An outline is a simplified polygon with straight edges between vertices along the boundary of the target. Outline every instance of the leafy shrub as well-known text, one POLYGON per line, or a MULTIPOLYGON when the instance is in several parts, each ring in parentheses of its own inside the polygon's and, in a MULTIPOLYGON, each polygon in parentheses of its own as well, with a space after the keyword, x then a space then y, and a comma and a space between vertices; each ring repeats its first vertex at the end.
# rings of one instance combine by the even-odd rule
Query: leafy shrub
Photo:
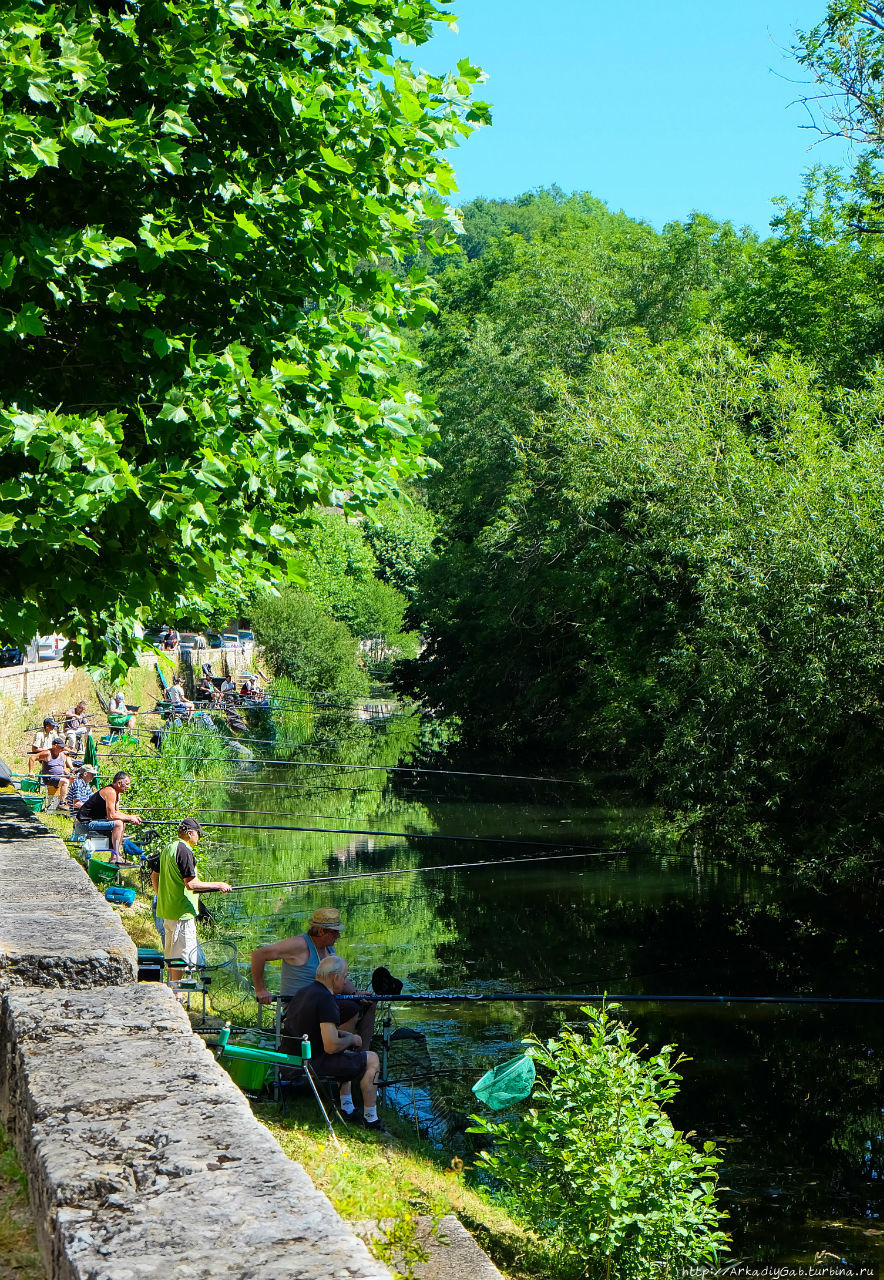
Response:
POLYGON ((554 1248, 566 1275, 637 1280, 668 1274, 677 1266, 715 1264, 726 1243, 714 1197, 717 1175, 713 1143, 706 1143, 701 1154, 672 1125, 662 1107, 676 1095, 680 1078, 675 1069, 682 1061, 669 1045, 647 1059, 634 1050, 635 1034, 606 1010, 582 1009, 590 1021, 585 1034, 568 1026, 546 1044, 531 1037, 527 1049, 539 1068, 533 1106, 519 1119, 477 1122, 476 1131, 494 1136, 494 1150, 480 1153, 479 1160, 513 1197, 520 1215, 554 1248))
POLYGON ((412 599, 416 591, 418 575, 422 569, 433 557, 433 544, 436 533, 434 519, 426 507, 416 505, 410 508, 402 508, 386 500, 368 513, 363 522, 364 538, 376 557, 378 576, 412 599))
POLYGON ((356 640, 344 623, 331 618, 303 591, 292 588, 275 597, 263 596, 254 607, 252 618, 257 640, 263 647, 266 661, 274 676, 283 676, 292 680, 303 690, 324 695, 331 701, 348 702, 367 696, 369 689, 368 677, 357 663, 358 648, 356 640))

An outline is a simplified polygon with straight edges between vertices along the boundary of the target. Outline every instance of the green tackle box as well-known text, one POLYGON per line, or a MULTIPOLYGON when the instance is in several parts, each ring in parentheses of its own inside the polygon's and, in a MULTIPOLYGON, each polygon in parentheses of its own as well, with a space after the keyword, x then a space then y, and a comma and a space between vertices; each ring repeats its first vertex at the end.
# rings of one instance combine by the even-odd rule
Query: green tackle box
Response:
POLYGON ((137 973, 138 981, 153 982, 163 982, 164 958, 162 952, 154 948, 138 947, 138 968, 137 973))

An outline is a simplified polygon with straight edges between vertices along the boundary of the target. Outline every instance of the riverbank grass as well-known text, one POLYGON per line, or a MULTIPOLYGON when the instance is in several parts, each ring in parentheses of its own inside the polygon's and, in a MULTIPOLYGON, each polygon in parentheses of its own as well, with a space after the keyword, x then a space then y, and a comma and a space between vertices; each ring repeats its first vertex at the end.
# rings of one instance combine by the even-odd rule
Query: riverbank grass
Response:
POLYGON ((44 1280, 45 1276, 38 1250, 35 1230, 29 1207, 25 1178, 5 1131, 0 1125, 0 1280, 44 1280))
POLYGON ((395 1223, 393 1239, 407 1242, 416 1216, 439 1219, 453 1212, 499 1268, 510 1280, 554 1280, 556 1264, 536 1238, 467 1182, 468 1170, 459 1159, 415 1137, 411 1126, 386 1109, 382 1118, 390 1133, 385 1140, 353 1126, 338 1133, 343 1153, 333 1143, 312 1099, 295 1099, 284 1117, 272 1103, 253 1103, 255 1112, 291 1158, 300 1163, 346 1221, 354 1224, 368 1220, 395 1223))

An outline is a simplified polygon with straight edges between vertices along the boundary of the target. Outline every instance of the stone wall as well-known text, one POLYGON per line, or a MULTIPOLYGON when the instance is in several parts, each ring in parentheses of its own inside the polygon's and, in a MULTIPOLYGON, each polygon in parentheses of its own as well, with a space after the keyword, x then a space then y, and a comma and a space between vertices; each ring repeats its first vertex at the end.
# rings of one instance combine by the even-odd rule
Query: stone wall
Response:
POLYGON ((381 1280, 389 1274, 252 1114, 246 1100, 199 1039, 167 986, 134 982, 136 955, 121 923, 59 841, 36 821, 19 798, 0 798, 0 882, 4 885, 0 919, 0 1113, 25 1170, 48 1280, 346 1280, 381 1280))

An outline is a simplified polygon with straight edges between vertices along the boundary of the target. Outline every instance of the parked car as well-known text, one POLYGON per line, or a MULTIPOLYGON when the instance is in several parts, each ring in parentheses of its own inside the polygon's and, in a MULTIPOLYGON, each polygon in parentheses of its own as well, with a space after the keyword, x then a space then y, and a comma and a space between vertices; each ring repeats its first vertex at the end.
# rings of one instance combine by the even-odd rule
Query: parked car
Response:
POLYGON ((57 659, 61 657, 68 642, 63 636, 55 634, 47 637, 36 637, 38 660, 46 660, 57 659))
POLYGON ((253 631, 249 630, 239 630, 237 634, 240 645, 254 644, 255 638, 253 631))
POLYGON ((240 642, 238 633, 231 633, 229 632, 222 635, 222 648, 227 649, 238 649, 240 642))
POLYGON ((24 657, 22 650, 17 647, 5 645, 0 650, 0 667, 16 666, 22 664, 24 657))
POLYGON ((179 651, 184 652, 191 652, 195 650, 201 650, 209 647, 206 637, 200 633, 181 632, 179 638, 179 651))

